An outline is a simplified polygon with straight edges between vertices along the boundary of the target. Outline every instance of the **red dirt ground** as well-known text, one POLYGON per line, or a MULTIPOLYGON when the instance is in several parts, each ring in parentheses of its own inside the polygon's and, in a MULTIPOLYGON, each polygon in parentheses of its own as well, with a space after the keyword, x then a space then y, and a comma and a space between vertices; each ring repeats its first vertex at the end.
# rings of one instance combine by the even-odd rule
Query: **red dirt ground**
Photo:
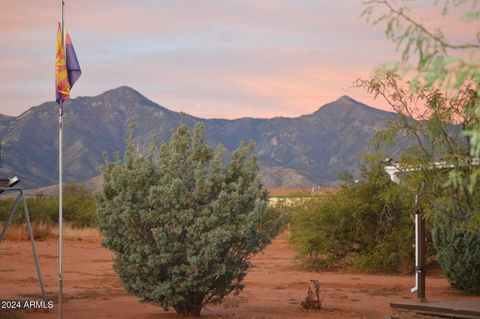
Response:
MULTIPOLYGON (((207 318, 243 318, 247 319, 274 318, 381 318, 390 315, 389 303, 395 301, 415 301, 415 295, 408 292, 414 281, 413 276, 371 275, 352 273, 321 273, 297 271, 290 267, 295 253, 287 246, 286 235, 282 235, 262 254, 254 258, 254 267, 245 279, 246 288, 239 296, 227 298, 223 305, 205 307, 201 314, 207 318), (312 278, 320 281, 323 309, 319 311, 304 311, 299 303, 306 297, 307 284, 312 278)), ((100 245, 99 241, 64 241, 64 318, 74 319, 119 318, 125 319, 142 318, 171 318, 176 316, 173 311, 165 311, 159 307, 139 302, 138 298, 127 295, 112 268, 112 253, 100 245)), ((26 299, 39 297, 39 289, 32 257, 30 243, 26 241, 8 241, 0 243, 0 299, 26 299)), ((36 243, 49 297, 55 299, 57 284, 57 242, 52 239, 36 243)), ((446 280, 439 275, 427 277, 427 295, 430 300, 458 300, 475 299, 480 301, 480 297, 467 296, 450 288, 446 280)), ((14 313, 0 313, 0 318, 9 318, 13 315, 17 318, 57 318, 56 304, 54 310, 48 313, 25 311, 14 313)))

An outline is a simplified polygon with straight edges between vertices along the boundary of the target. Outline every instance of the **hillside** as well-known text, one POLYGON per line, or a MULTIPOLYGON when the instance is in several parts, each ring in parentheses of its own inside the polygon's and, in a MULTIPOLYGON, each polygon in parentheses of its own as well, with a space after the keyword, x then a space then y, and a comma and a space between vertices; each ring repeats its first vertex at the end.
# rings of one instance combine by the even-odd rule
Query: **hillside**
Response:
MULTIPOLYGON (((370 138, 384 126, 386 121, 394 118, 395 114, 373 108, 344 96, 321 107, 314 113, 294 118, 277 117, 270 119, 243 118, 234 120, 218 119, 203 119, 188 115, 183 115, 183 121, 192 126, 197 122, 204 123, 207 142, 213 145, 221 143, 230 151, 236 148, 241 141, 256 141, 255 153, 260 157, 262 179, 269 187, 306 187, 314 185, 332 185, 336 183, 338 173, 347 170, 355 172, 364 152, 368 151, 370 138)), ((182 120, 182 114, 171 111, 153 102, 129 87, 120 87, 93 97, 80 97, 70 100, 65 104, 64 181, 83 181, 100 174, 105 152, 111 157, 115 151, 123 152, 129 123, 135 123, 134 139, 146 146, 155 135, 159 141, 166 141, 182 120)), ((0 116, 0 135, 3 143, 2 156, 3 175, 19 175, 25 188, 33 188, 55 184, 57 180, 58 145, 57 126, 58 106, 53 102, 47 102, 30 109, 17 117, 0 116)))

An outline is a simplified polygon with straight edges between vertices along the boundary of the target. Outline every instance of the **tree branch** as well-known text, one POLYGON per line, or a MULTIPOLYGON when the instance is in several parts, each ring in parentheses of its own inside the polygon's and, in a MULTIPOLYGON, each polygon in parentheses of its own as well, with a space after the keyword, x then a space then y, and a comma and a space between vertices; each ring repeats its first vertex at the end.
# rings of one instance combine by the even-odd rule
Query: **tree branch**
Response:
POLYGON ((438 35, 429 30, 423 25, 404 13, 403 11, 396 8, 392 6, 388 0, 370 0, 363 2, 366 4, 374 4, 385 5, 390 11, 390 13, 402 18, 406 20, 416 28, 438 43, 444 48, 465 50, 466 49, 480 49, 480 44, 469 43, 461 44, 453 44, 445 39, 445 38, 442 34, 438 35))

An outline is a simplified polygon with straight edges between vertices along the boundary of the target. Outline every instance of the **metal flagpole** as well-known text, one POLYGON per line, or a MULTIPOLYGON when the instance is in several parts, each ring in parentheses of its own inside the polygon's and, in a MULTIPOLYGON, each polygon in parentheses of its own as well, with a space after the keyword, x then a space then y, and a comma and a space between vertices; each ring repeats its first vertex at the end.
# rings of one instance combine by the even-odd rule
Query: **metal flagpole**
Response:
MULTIPOLYGON (((62 265, 63 243, 63 180, 63 165, 62 161, 63 155, 63 101, 60 97, 59 120, 59 240, 59 256, 58 279, 58 315, 59 319, 63 318, 62 298, 63 292, 63 269, 62 265)), ((65 53, 64 28, 64 0, 61 0, 61 34, 62 48, 65 53)))

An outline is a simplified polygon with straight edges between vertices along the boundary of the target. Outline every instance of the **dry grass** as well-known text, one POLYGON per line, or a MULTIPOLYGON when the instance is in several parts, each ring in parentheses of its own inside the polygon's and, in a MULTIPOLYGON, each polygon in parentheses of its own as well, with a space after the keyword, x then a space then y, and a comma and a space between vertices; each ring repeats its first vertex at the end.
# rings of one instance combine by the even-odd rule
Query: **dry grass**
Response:
MULTIPOLYGON (((7 231, 5 236, 5 240, 16 241, 25 241, 30 240, 29 235, 28 228, 26 224, 22 224, 20 225, 10 225, 7 231)), ((48 239, 54 237, 51 231, 52 227, 46 224, 33 224, 32 227, 33 234, 36 241, 40 241, 48 239)), ((3 223, 1 227, 3 230, 3 223)))
MULTIPOLYGON (((97 241, 101 238, 99 230, 95 228, 83 228, 75 227, 66 223, 63 228, 63 239, 69 241, 97 241)), ((33 235, 36 241, 58 238, 58 227, 55 225, 40 224, 32 224, 33 235)), ((16 241, 30 241, 27 224, 23 224, 21 225, 10 225, 5 236, 5 240, 16 241)), ((3 225, 0 226, 3 230, 3 225)))
MULTIPOLYGON (((63 228, 63 236, 64 240, 75 241, 90 241, 88 242, 99 241, 101 238, 100 232, 97 228, 87 227, 79 228, 81 227, 76 227, 66 224, 63 228)), ((52 231, 55 237, 58 237, 58 229, 56 226, 52 231)))

